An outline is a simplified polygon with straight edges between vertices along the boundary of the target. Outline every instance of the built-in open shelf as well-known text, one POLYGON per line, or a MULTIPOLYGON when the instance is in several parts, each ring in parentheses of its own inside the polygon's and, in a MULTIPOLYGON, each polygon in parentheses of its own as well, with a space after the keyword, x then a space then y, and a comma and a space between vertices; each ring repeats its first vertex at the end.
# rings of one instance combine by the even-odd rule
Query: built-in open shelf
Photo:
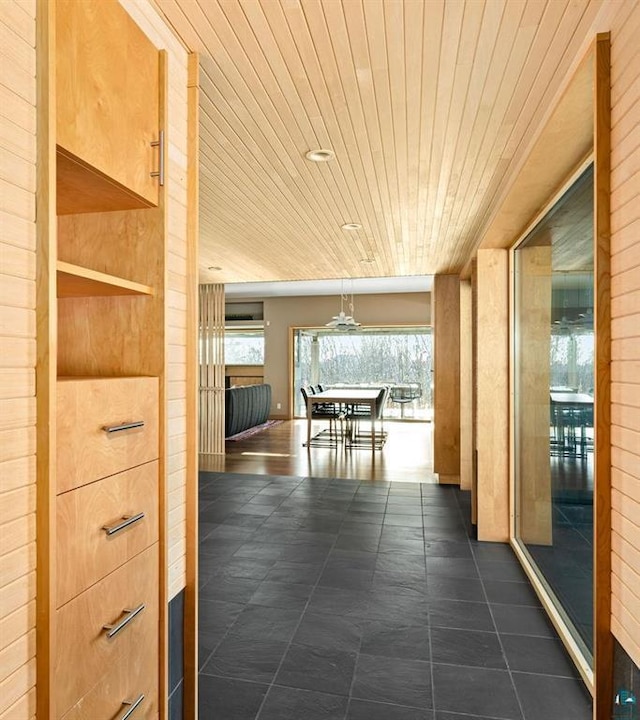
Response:
POLYGON ((94 270, 62 261, 57 261, 57 298, 104 296, 141 295, 153 295, 154 291, 152 287, 94 270))

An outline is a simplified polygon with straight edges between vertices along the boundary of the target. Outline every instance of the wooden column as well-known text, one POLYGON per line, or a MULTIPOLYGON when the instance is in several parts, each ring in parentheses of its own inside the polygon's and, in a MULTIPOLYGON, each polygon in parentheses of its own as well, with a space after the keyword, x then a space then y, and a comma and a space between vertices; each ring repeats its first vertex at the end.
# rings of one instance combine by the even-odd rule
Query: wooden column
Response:
POLYGON ((190 53, 188 68, 188 116, 187 223, 187 360, 187 468, 186 495, 186 545, 184 639, 184 720, 195 720, 198 716, 198 521, 199 495, 198 460, 198 399, 197 395, 198 371, 198 281, 199 153, 199 57, 197 53, 190 53))
POLYGON ((552 518, 550 458, 550 369, 549 364, 552 291, 551 283, 552 269, 552 251, 550 238, 547 246, 522 247, 517 251, 518 261, 517 305, 520 309, 516 320, 518 335, 522 340, 522 346, 515 345, 516 366, 519 370, 517 384, 516 435, 519 488, 517 495, 518 535, 523 542, 541 545, 552 545, 552 518))
POLYGON ((472 388, 473 384, 472 361, 472 294, 470 281, 461 281, 460 286, 460 487, 464 490, 472 490, 473 467, 472 406, 472 388))
POLYGON ((224 455, 224 376, 225 372, 224 353, 224 286, 220 284, 200 285, 200 344, 201 348, 200 365, 200 440, 199 447, 200 453, 224 455))
MULTIPOLYGON (((594 181, 595 185, 594 222, 595 243, 594 254, 595 301, 595 399, 594 412, 595 446, 594 533, 595 547, 594 570, 594 683, 595 689, 594 720, 604 720, 610 717, 613 690, 612 581, 612 488, 611 363, 612 352, 611 299, 611 86, 610 33, 599 33, 595 43, 594 92, 594 181)), ((616 628, 620 628, 619 619, 627 613, 632 616, 634 612, 630 608, 636 601, 632 598, 629 609, 621 610, 629 600, 622 603, 617 599, 613 622, 616 628)), ((633 571, 616 557, 617 570, 623 578, 631 576, 633 571)))
POLYGON ((476 444, 477 452, 477 528, 479 540, 509 542, 509 405, 508 280, 508 251, 499 249, 478 250, 476 275, 477 321, 476 360, 477 364, 476 444))
POLYGON ((458 484, 460 480, 460 302, 459 277, 455 275, 436 275, 434 281, 433 303, 434 349, 434 471, 439 474, 440 483, 458 484))

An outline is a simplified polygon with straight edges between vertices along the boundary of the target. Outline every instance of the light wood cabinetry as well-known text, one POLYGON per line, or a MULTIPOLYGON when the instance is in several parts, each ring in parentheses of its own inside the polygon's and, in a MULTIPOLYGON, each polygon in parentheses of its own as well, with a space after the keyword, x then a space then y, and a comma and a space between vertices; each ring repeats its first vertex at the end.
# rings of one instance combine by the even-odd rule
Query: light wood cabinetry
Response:
POLYGON ((159 53, 116 0, 87 1, 57 0, 56 27, 57 139, 59 192, 57 200, 58 214, 142 207, 158 204, 158 183, 152 173, 158 171, 160 157, 158 117, 159 53))
POLYGON ((166 128, 166 55, 155 48, 116 0, 41 0, 42 38, 47 45, 48 73, 43 84, 42 113, 49 133, 39 133, 41 179, 38 286, 38 487, 38 719, 111 720, 131 709, 131 720, 165 718, 166 674, 166 476, 165 197, 157 177, 150 175, 158 167, 160 148, 153 146, 166 128))

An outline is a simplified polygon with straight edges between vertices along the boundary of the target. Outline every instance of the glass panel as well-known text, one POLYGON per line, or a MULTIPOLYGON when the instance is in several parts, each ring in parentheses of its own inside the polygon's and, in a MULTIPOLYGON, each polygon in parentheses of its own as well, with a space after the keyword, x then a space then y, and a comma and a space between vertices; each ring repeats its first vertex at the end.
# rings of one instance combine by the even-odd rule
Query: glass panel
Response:
POLYGON ((224 343, 225 361, 225 365, 260 365, 264 364, 264 332, 262 329, 258 330, 231 330, 227 328, 225 331, 224 343))
POLYGON ((432 405, 431 371, 433 358, 431 328, 427 327, 399 328, 386 328, 378 327, 346 332, 316 328, 295 330, 294 337, 294 413, 297 417, 305 416, 299 387, 320 384, 332 387, 344 385, 369 385, 378 386, 387 384, 391 386, 390 398, 385 413, 385 417, 424 420, 431 419, 432 405))
POLYGON ((593 641, 593 455, 594 447, 593 412, 594 362, 593 301, 593 175, 591 167, 557 203, 515 251, 515 422, 516 534, 587 657, 591 658, 593 641))

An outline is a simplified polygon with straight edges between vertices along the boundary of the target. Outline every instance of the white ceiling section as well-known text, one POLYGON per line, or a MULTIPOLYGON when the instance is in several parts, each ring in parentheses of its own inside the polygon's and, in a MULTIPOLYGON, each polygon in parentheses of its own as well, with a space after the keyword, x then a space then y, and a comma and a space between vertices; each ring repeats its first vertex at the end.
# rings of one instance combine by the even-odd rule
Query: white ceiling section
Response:
POLYGON ((188 47, 201 54, 201 143, 200 230, 201 282, 235 282, 423 275, 460 271, 472 253, 495 201, 516 169, 585 40, 601 4, 600 0, 156 0, 157 5, 188 47), (304 154, 315 147, 333 149, 336 159, 326 163, 309 163, 304 154), (363 227, 350 233, 339 226, 352 221, 363 227))
POLYGON ((433 281, 432 276, 410 276, 406 277, 362 278, 343 280, 339 279, 321 280, 311 280, 280 282, 259 282, 233 283, 225 285, 225 299, 240 298, 258 298, 292 296, 299 297, 329 295, 346 295, 427 292, 432 291, 433 281))

